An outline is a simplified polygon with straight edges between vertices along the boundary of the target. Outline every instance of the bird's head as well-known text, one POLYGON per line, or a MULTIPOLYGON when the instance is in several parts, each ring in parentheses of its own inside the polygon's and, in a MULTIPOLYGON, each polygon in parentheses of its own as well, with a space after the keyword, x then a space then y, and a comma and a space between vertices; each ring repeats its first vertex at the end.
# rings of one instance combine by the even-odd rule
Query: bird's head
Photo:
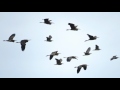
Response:
POLYGON ((77 66, 73 68, 79 68, 77 66))

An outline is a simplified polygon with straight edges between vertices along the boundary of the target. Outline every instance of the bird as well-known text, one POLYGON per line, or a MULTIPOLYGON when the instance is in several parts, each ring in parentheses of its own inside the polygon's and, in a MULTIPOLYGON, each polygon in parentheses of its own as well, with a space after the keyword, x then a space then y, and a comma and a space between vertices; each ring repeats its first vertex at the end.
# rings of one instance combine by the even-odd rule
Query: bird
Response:
POLYGON ((68 56, 70 57, 65 57, 63 58, 67 58, 67 62, 69 62, 73 59, 77 59, 78 60, 76 56, 68 56))
POLYGON ((41 19, 45 21, 44 22, 40 22, 40 23, 44 23, 50 25, 54 23, 50 21, 53 21, 48 19, 50 18, 45 18, 47 19, 41 19))
POLYGON ((59 59, 55 58, 56 62, 55 66, 56 65, 61 65, 64 64, 60 62, 62 62, 62 59, 59 59))
POLYGON ((118 55, 116 55, 114 56, 109 60, 111 60, 115 59, 120 58, 116 56, 118 55))
POLYGON ((44 41, 50 42, 54 41, 50 39, 52 39, 52 36, 50 34, 49 37, 45 37, 48 39, 44 41))
POLYGON ((92 53, 89 53, 91 49, 91 47, 89 47, 86 51, 86 52, 83 53, 86 54, 82 56, 90 55, 92 53))
POLYGON ((95 50, 94 48, 95 52, 97 50, 101 50, 98 45, 95 45, 95 50))
POLYGON ((48 55, 45 57, 50 56, 49 58, 50 60, 54 57, 52 56, 59 56, 57 55, 62 54, 57 52, 59 51, 55 51, 53 52, 49 55, 48 55))
POLYGON ((100 37, 89 35, 91 34, 87 34, 89 38, 88 40, 85 40, 85 42, 91 40, 95 40, 100 37))
POLYGON ((74 26, 76 25, 72 23, 68 23, 68 26, 69 24, 71 29, 67 29, 67 30, 71 30, 76 31, 81 30, 76 27, 78 26, 74 26))
POLYGON ((77 68, 77 75, 79 73, 82 67, 83 67, 84 70, 86 70, 88 65, 87 64, 83 64, 75 67, 73 68, 77 68))
POLYGON ((15 34, 11 34, 8 39, 9 40, 2 40, 4 41, 13 42, 17 41, 12 39, 14 38, 16 34, 14 33, 15 34))
POLYGON ((26 46, 26 43, 31 40, 25 39, 21 40, 20 42, 16 42, 16 43, 20 43, 21 45, 21 50, 24 51, 26 46))

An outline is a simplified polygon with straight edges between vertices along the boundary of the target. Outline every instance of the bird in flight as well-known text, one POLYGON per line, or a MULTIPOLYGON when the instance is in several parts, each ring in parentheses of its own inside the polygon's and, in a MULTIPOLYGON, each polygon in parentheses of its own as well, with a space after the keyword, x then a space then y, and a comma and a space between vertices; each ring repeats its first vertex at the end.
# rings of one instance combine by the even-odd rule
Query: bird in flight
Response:
POLYGON ((85 42, 91 40, 95 40, 100 37, 89 35, 91 34, 87 34, 89 38, 88 40, 85 40, 85 42))
POLYGON ((17 40, 13 40, 15 36, 15 34, 13 34, 9 36, 8 40, 4 40, 2 41, 14 42, 17 40))

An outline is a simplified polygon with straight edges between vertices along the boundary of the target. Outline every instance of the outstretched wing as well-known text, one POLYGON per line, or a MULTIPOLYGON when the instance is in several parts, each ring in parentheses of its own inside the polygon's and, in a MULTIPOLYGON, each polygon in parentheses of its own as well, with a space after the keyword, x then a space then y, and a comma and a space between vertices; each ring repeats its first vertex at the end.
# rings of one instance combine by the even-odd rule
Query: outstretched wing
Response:
POLYGON ((26 44, 24 45, 21 44, 21 50, 24 51, 25 49, 26 44))
POLYGON ((50 34, 49 36, 50 40, 52 37, 50 34))
POLYGON ((97 49, 98 51, 99 47, 97 44, 95 48, 96 49, 97 49))
POLYGON ((88 66, 84 65, 82 66, 85 71, 87 68, 87 67, 88 66))
POLYGON ((79 73, 81 69, 81 67, 80 65, 77 69, 77 73, 79 73))
POLYGON ((70 25, 71 29, 75 29, 76 28, 74 24, 70 23, 67 24, 70 25))
POLYGON ((88 34, 87 34, 89 38, 94 38, 92 35, 88 34))
POLYGON ((70 62, 72 58, 70 57, 68 57, 67 60, 67 62, 70 62))
POLYGON ((15 34, 12 34, 9 38, 9 40, 13 40, 13 39, 15 36, 15 34))
POLYGON ((91 49, 90 46, 86 51, 86 53, 89 53, 91 49))
POLYGON ((52 56, 51 54, 49 59, 51 60, 53 58, 53 54, 52 56))

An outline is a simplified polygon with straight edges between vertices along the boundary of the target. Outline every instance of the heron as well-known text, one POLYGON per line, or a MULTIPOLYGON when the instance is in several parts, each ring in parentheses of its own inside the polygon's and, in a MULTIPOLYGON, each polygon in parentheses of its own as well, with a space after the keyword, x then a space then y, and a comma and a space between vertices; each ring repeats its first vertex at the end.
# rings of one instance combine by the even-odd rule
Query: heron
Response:
POLYGON ((50 21, 53 21, 48 19, 50 18, 45 18, 47 19, 41 19, 45 21, 44 22, 40 22, 40 23, 44 23, 50 25, 54 23, 50 21))
POLYGON ((56 65, 61 65, 64 64, 60 62, 62 62, 62 59, 59 59, 55 58, 56 62, 55 66, 56 65))
POLYGON ((26 46, 26 43, 31 40, 25 39, 21 40, 20 42, 16 42, 16 43, 20 43, 21 45, 21 50, 24 51, 26 46))
POLYGON ((111 60, 115 59, 120 58, 116 56, 118 55, 116 55, 114 56, 109 60, 111 60))
POLYGON ((89 38, 88 40, 85 40, 85 42, 91 40, 95 40, 100 37, 89 35, 91 34, 87 34, 89 38))
POLYGON ((48 55, 45 57, 50 56, 49 58, 50 60, 54 57, 52 56, 59 56, 57 55, 62 54, 57 52, 59 51, 55 51, 53 52, 49 55, 48 55))
POLYGON ((84 56, 92 54, 90 53, 91 47, 90 47, 86 50, 87 51, 83 53, 86 54, 82 56, 84 56))
POLYGON ((48 39, 44 41, 50 42, 54 41, 50 39, 52 39, 52 36, 50 34, 49 37, 45 37, 48 39))
POLYGON ((67 62, 69 62, 73 59, 77 59, 78 60, 76 56, 68 56, 70 57, 65 57, 63 58, 67 58, 67 62))
POLYGON ((74 26, 76 25, 72 23, 68 23, 68 26, 69 24, 71 29, 67 29, 67 30, 71 30, 76 31, 81 30, 76 27, 78 26, 74 26))
POLYGON ((88 65, 87 64, 83 64, 75 67, 73 68, 77 68, 77 75, 79 73, 82 67, 83 67, 84 70, 86 70, 88 65))
POLYGON ((8 39, 9 40, 4 40, 2 41, 14 42, 17 40, 13 40, 16 34, 11 34, 8 39))
POLYGON ((95 45, 95 50, 94 48, 95 52, 97 50, 101 50, 98 45, 95 45))

